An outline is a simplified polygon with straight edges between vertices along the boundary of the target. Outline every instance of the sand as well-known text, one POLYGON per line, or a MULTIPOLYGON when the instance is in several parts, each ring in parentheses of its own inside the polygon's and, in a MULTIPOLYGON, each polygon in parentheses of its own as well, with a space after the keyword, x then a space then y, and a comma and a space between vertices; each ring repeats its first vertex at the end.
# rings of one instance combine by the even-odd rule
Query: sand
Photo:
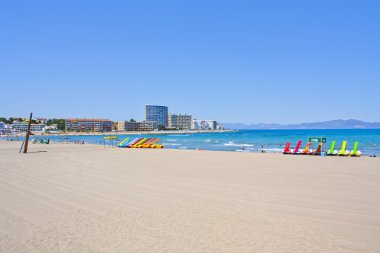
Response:
POLYGON ((241 253, 248 252, 380 252, 380 160, 376 158, 309 157, 246 153, 174 150, 153 150, 105 148, 101 146, 66 144, 30 144, 30 154, 18 154, 20 143, 0 142, 0 252, 237 252, 241 253))

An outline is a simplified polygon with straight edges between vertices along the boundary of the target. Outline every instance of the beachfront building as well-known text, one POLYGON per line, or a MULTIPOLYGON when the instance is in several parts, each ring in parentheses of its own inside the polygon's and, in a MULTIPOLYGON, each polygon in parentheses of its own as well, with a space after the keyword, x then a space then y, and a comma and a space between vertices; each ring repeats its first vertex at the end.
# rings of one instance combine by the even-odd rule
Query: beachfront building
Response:
POLYGON ((168 124, 169 128, 175 129, 186 130, 190 130, 191 128, 192 117, 191 115, 183 114, 175 114, 169 113, 168 116, 168 124))
POLYGON ((152 131, 156 129, 157 129, 157 123, 155 122, 125 122, 125 131, 152 131))
POLYGON ((66 119, 65 122, 65 130, 67 131, 88 132, 111 132, 113 123, 111 120, 105 119, 88 119, 84 118, 78 119, 72 118, 74 119, 66 119))
POLYGON ((218 125, 217 121, 211 120, 201 120, 193 119, 191 122, 191 129, 194 130, 216 130, 218 129, 218 125))
POLYGON ((166 106, 149 105, 145 105, 145 121, 148 122, 156 122, 158 126, 162 125, 160 126, 168 127, 168 107, 166 106))
MULTIPOLYGON (((27 122, 22 122, 16 121, 12 124, 11 125, 11 129, 15 132, 27 132, 29 123, 27 122)), ((34 132, 43 132, 46 125, 44 124, 31 124, 31 131, 34 132)))

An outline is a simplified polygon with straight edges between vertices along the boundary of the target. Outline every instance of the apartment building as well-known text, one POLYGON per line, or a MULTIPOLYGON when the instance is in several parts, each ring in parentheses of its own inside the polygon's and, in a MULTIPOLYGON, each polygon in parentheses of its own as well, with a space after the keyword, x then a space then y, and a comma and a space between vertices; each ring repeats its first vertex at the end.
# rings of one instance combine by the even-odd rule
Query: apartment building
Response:
POLYGON ((152 131, 156 129, 157 129, 157 123, 155 122, 125 122, 125 131, 152 131))
POLYGON ((73 118, 71 119, 66 119, 65 122, 65 130, 68 131, 87 132, 111 132, 113 123, 111 120, 105 119, 87 119, 83 118, 79 119, 73 118))
POLYGON ((175 114, 169 113, 168 116, 168 124, 169 128, 184 130, 189 130, 191 129, 192 117, 191 115, 183 114, 175 114))

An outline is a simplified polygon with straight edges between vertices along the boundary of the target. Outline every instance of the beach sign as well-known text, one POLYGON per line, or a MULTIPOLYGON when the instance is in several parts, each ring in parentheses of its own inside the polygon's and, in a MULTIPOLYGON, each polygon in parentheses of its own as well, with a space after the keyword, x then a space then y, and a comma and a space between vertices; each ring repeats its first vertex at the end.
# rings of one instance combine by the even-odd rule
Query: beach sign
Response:
POLYGON ((326 138, 324 137, 309 137, 308 140, 310 142, 322 143, 326 143, 326 138))

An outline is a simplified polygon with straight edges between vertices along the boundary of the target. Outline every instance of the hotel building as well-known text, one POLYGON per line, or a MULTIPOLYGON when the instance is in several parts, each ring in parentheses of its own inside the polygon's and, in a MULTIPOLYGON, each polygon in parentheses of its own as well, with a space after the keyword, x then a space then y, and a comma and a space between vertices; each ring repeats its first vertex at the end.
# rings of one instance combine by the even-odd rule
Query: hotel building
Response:
MULTIPOLYGON (((29 123, 27 122, 14 122, 14 123, 10 125, 12 130, 13 129, 16 132, 27 132, 29 123)), ((46 125, 44 124, 31 124, 31 132, 43 132, 46 125)))
POLYGON ((149 105, 145 105, 145 121, 148 122, 156 122, 158 127, 160 125, 161 125, 165 127, 168 127, 168 107, 166 106, 149 105))
POLYGON ((191 128, 192 117, 191 115, 181 114, 173 114, 169 113, 168 116, 168 122, 169 128, 184 130, 190 130, 191 128))
POLYGON ((82 132, 86 131, 95 132, 111 132, 113 123, 111 120, 105 119, 66 119, 65 122, 65 130, 68 131, 73 131, 82 132))
POLYGON ((125 131, 152 131, 156 129, 157 129, 157 123, 155 122, 125 122, 125 131))

